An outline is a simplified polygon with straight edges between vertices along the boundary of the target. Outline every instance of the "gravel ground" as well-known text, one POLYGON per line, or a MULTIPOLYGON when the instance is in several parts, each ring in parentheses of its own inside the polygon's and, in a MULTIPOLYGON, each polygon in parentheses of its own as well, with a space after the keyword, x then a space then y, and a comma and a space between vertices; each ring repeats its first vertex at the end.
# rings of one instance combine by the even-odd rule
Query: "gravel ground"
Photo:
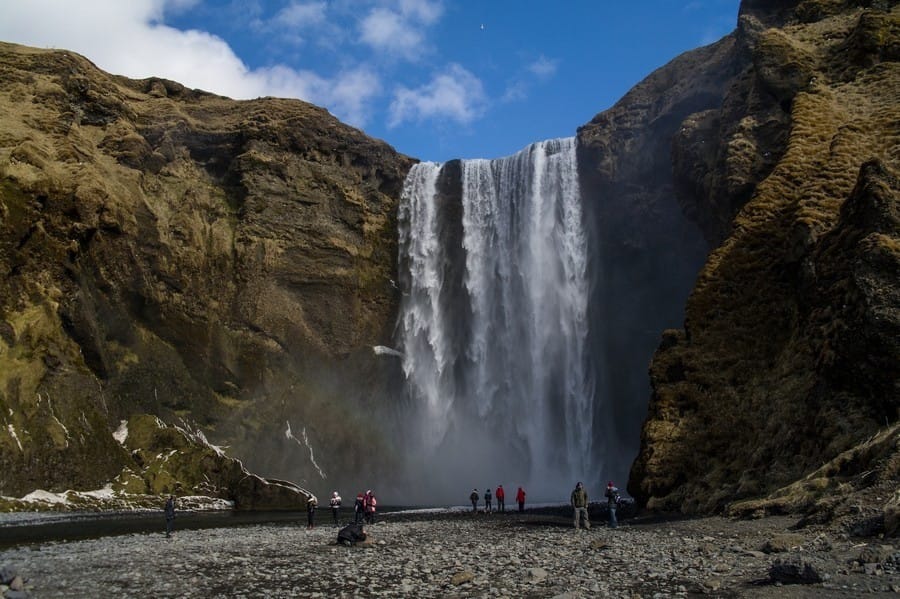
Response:
POLYGON ((0 553, 0 566, 15 569, 24 579, 30 597, 398 597, 654 597, 845 597, 891 595, 900 590, 900 554, 887 541, 850 539, 842 535, 806 529, 796 532, 788 530, 795 521, 783 517, 741 522, 717 518, 673 521, 630 521, 613 530, 596 524, 591 530, 573 530, 567 518, 553 514, 497 515, 446 513, 434 515, 389 515, 369 529, 375 543, 347 548, 335 544, 337 529, 323 524, 310 531, 300 524, 275 524, 179 531, 170 539, 161 534, 137 534, 17 547, 0 553), (809 584, 788 584, 801 579, 809 584))

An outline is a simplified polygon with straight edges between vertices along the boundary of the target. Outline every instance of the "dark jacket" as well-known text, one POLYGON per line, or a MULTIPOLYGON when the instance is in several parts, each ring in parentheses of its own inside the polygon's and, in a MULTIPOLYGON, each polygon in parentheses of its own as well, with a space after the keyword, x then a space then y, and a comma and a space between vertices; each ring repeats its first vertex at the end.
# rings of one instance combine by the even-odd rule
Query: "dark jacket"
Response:
POLYGON ((349 524, 340 530, 338 534, 338 542, 345 544, 347 543, 354 544, 365 540, 367 536, 363 529, 362 524, 353 522, 349 524))
POLYGON ((170 498, 166 500, 164 511, 165 511, 165 517, 167 520, 171 520, 175 518, 175 508, 174 499, 170 498))
POLYGON ((613 508, 617 507, 619 499, 619 495, 617 487, 608 487, 605 493, 608 501, 608 507, 613 508))
POLYGON ((582 487, 573 490, 570 501, 572 506, 576 508, 588 508, 588 495, 585 489, 582 487))

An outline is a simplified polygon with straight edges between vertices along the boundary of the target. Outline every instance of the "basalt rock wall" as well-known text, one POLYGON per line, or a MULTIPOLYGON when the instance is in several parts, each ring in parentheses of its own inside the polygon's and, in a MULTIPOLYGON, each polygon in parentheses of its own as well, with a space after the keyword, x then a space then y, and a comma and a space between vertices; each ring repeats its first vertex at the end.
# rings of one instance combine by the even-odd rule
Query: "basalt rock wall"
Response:
MULTIPOLYGON (((900 115, 900 11, 895 3, 807 1, 787 3, 745 2, 733 41, 732 72, 721 98, 681 119, 670 139, 672 189, 685 215, 698 225, 713 248, 687 301, 683 326, 666 331, 650 366, 652 397, 628 488, 642 504, 658 509, 695 513, 720 510, 737 500, 769 495, 785 498, 791 491, 776 492, 843 455, 869 455, 853 449, 897 421, 900 402, 900 205, 898 140, 900 115)), ((847 495, 883 480, 898 482, 895 461, 881 456, 878 463, 844 458, 841 467, 819 470, 847 484, 823 483, 805 486, 847 495)), ((778 505, 812 505, 814 500, 782 501, 778 505)))
POLYGON ((35 489, 97 488, 121 470, 128 457, 110 435, 120 421, 140 412, 202 426, 212 440, 226 444, 253 469, 313 486, 331 471, 358 472, 382 441, 376 424, 364 420, 391 368, 375 361, 371 346, 389 343, 396 311, 396 202, 411 160, 307 103, 269 98, 238 102, 157 79, 135 81, 108 75, 76 54, 0 44, 0 381, 0 494, 17 495, 35 489), (326 440, 340 451, 324 451, 326 440))

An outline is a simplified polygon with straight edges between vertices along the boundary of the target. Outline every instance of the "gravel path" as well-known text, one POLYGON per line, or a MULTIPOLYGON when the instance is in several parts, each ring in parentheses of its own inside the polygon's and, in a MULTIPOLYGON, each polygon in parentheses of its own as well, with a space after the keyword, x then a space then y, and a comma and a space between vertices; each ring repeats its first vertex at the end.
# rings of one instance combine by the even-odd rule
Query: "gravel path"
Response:
POLYGON ((326 525, 307 532, 305 526, 278 524, 182 531, 167 539, 163 534, 137 534, 17 548, 0 553, 0 565, 14 568, 26 579, 31 597, 398 597, 669 597, 708 596, 789 597, 857 596, 867 593, 891 595, 900 588, 900 554, 883 541, 866 544, 813 531, 788 532, 792 520, 777 517, 754 521, 731 521, 717 518, 624 525, 614 530, 597 525, 589 531, 573 531, 565 517, 529 514, 479 515, 449 513, 429 517, 389 516, 369 530, 376 541, 370 546, 343 547, 335 544, 336 529, 326 525), (777 584, 773 577, 789 583, 792 564, 798 566, 798 577, 820 577, 816 584, 777 584), (772 575, 777 559, 785 566, 772 575))

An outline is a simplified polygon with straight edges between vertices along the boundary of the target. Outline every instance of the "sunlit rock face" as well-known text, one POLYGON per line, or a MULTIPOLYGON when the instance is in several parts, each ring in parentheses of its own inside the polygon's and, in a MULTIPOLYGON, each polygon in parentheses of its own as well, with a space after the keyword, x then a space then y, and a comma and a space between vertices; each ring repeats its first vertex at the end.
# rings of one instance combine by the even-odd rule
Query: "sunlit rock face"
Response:
POLYGON ((97 489, 128 461, 110 436, 120 420, 140 412, 157 415, 169 422, 194 422, 251 468, 274 476, 330 486, 340 473, 372 472, 389 460, 369 458, 383 439, 370 421, 372 396, 387 374, 370 347, 390 343, 396 308, 396 202, 411 160, 304 102, 268 98, 239 102, 156 79, 136 81, 108 75, 74 53, 0 44, 0 386, 0 494, 21 495, 37 487, 97 489), (372 438, 364 449, 358 441, 365 434, 372 438), (327 482, 311 462, 316 457, 327 482))
POLYGON ((589 354, 587 248, 577 170, 574 138, 537 143, 513 156, 496 160, 463 160, 443 165, 428 163, 417 164, 408 175, 400 209, 402 301, 398 332, 410 406, 412 469, 442 473, 425 484, 440 496, 459 497, 471 486, 524 485, 534 498, 554 498, 580 478, 596 482, 603 473, 604 438, 595 434, 603 398, 596 398, 589 354))

